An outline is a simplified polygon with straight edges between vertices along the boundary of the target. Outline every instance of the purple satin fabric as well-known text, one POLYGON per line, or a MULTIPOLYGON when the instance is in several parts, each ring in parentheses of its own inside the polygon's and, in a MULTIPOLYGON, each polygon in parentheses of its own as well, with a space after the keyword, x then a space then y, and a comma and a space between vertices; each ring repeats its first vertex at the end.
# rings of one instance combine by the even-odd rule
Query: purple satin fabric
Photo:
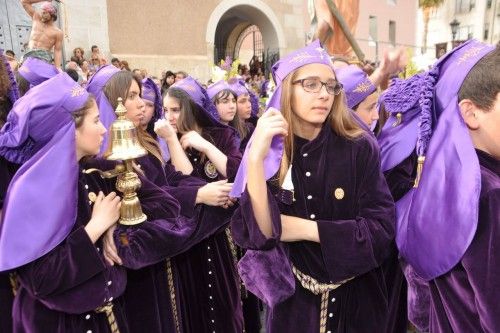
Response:
POLYGON ((367 74, 360 68, 356 65, 350 65, 345 67, 336 69, 335 72, 338 80, 343 86, 346 94, 347 102, 348 107, 352 109, 359 104, 371 94, 376 91, 376 88, 370 80, 367 74))
MULTIPOLYGON (((104 87, 114 74, 118 73, 120 70, 112 65, 107 65, 99 68, 88 83, 86 88, 88 92, 92 93, 95 97, 100 113, 100 120, 106 129, 109 130, 110 126, 116 118, 116 115, 112 106, 108 100, 104 93, 104 87)), ((105 135, 103 143, 101 146, 100 156, 104 153, 108 146, 109 135, 105 135)))
POLYGON ((28 57, 23 63, 19 70, 19 74, 31 84, 31 86, 36 86, 50 78, 56 76, 59 72, 56 67, 46 62, 36 58, 28 57))
POLYGON ((49 252, 67 237, 73 226, 76 216, 76 202, 77 198, 76 189, 78 167, 76 159, 75 146, 75 131, 74 124, 69 123, 58 131, 51 142, 20 168, 12 180, 5 202, 0 233, 0 272, 18 267, 37 259, 49 252), (29 208, 25 204, 29 202, 29 208))
MULTIPOLYGON (((324 64, 328 66, 332 66, 330 57, 320 44, 319 40, 316 40, 307 46, 293 52, 273 65, 272 72, 274 80, 276 83, 276 89, 269 103, 267 111, 271 107, 280 110, 281 89, 283 80, 291 73, 297 69, 306 65, 315 63, 324 64)), ((264 161, 265 176, 266 180, 275 175, 279 168, 283 151, 283 138, 280 136, 275 136, 272 140, 270 149, 264 161)), ((239 198, 246 187, 247 180, 248 158, 248 151, 253 140, 253 135, 247 145, 230 194, 232 197, 239 198)))
POLYGON ((221 80, 215 83, 214 83, 207 88, 207 94, 211 101, 220 91, 227 89, 232 90, 230 85, 224 80, 221 80))
POLYGON ((31 93, 19 100, 11 112, 16 121, 10 118, 9 126, 5 126, 0 134, 0 141, 7 139, 12 149, 22 145, 29 136, 37 140, 37 135, 43 135, 44 146, 32 156, 24 155, 28 159, 20 168, 13 178, 6 196, 0 228, 0 271, 16 268, 39 258, 50 251, 66 238, 74 225, 76 216, 78 167, 76 157, 75 126, 71 113, 81 108, 89 98, 89 94, 64 72, 32 89, 31 93), (39 127, 44 128, 44 133, 39 133, 39 127), (54 95, 54 91, 60 92, 54 95))
POLYGON ((433 113, 438 120, 429 143, 419 187, 410 190, 396 205, 398 221, 396 241, 401 254, 423 279, 430 280, 447 272, 456 265, 469 246, 476 231, 478 220, 478 204, 481 187, 479 162, 466 126, 461 117, 458 105, 458 92, 466 76, 475 64, 488 53, 492 51, 493 47, 471 40, 459 49, 455 49, 444 62, 439 62, 439 78, 435 88, 433 103, 433 113))
POLYGON ((209 116, 210 120, 214 125, 219 126, 224 126, 219 121, 219 116, 215 106, 212 102, 208 95, 206 90, 200 85, 200 83, 193 78, 189 76, 175 83, 171 87, 180 89, 187 93, 196 104, 209 116))

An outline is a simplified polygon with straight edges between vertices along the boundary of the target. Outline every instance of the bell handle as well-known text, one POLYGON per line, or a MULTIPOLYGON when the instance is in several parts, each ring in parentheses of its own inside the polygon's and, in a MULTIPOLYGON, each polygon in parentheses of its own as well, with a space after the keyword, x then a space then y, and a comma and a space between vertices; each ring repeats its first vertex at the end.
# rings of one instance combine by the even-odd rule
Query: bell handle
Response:
POLYGON ((121 173, 125 172, 125 166, 121 164, 117 164, 113 170, 103 171, 99 169, 95 168, 85 169, 81 171, 85 174, 90 174, 96 172, 104 179, 108 179, 117 177, 121 173))

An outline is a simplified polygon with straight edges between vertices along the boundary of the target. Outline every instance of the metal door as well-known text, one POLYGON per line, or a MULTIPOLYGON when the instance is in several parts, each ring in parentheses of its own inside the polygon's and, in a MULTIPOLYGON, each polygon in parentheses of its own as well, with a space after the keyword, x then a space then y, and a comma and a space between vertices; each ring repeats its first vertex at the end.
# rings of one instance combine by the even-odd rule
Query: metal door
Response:
POLYGON ((18 61, 26 51, 31 31, 32 20, 22 7, 21 1, 15 0, 0 0, 0 48, 7 50, 13 50, 18 61))

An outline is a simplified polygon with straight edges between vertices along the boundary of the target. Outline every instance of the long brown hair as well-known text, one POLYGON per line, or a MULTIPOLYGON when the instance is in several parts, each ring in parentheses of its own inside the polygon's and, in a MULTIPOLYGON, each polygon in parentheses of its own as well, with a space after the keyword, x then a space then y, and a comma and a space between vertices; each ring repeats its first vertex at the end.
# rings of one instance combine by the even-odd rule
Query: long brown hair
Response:
POLYGON ((221 101, 222 99, 226 99, 232 96, 235 98, 236 108, 236 113, 233 119, 227 124, 236 129, 239 135, 241 140, 242 140, 246 137, 248 133, 248 129, 245 124, 241 119, 238 114, 237 109, 237 96, 232 90, 228 89, 223 89, 212 98, 212 102, 217 106, 221 101))
MULTIPOLYGON (((284 138, 284 149, 279 172, 279 184, 282 184, 289 167, 294 157, 294 141, 293 136, 296 119, 295 114, 292 109, 293 89, 292 81, 295 81, 298 75, 298 69, 293 72, 283 81, 281 97, 280 101, 281 105, 281 111, 289 126, 289 135, 284 138)), ((336 95, 330 112, 326 120, 330 125, 332 130, 338 135, 347 139, 352 140, 359 138, 364 132, 357 122, 352 116, 345 103, 346 100, 344 90, 338 95, 336 95)))
MULTIPOLYGON (((129 93, 130 88, 134 80, 136 81, 140 89, 142 89, 141 78, 134 76, 131 72, 125 71, 119 71, 110 78, 102 90, 110 103, 113 109, 117 108, 119 96, 125 101, 129 93)), ((145 130, 141 126, 137 126, 137 135, 139 143, 151 154, 159 160, 163 166, 164 162, 158 142, 145 130)), ((111 147, 110 145, 105 155, 106 155, 111 147)))

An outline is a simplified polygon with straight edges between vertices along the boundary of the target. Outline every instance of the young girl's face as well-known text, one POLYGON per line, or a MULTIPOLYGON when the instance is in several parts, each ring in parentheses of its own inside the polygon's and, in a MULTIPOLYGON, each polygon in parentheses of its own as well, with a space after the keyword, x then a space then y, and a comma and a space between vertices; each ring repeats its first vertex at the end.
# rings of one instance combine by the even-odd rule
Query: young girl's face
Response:
POLYGON ((299 124, 306 124, 315 126, 319 126, 323 124, 331 111, 335 96, 332 91, 328 92, 327 89, 332 90, 337 83, 335 76, 331 67, 323 64, 308 64, 298 69, 296 78, 292 83, 292 110, 299 124))
POLYGON ((124 102, 124 105, 127 110, 126 116, 129 120, 133 122, 136 127, 139 126, 144 119, 145 113, 145 104, 143 100, 140 95, 140 89, 138 83, 133 79, 128 93, 124 102))
POLYGON ((145 104, 145 108, 144 117, 141 122, 141 126, 146 127, 148 127, 147 126, 151 120, 154 114, 155 109, 154 104, 154 103, 148 100, 144 99, 143 100, 145 104))
POLYGON ((379 98, 378 92, 374 92, 359 104, 355 111, 362 121, 370 128, 378 121, 379 117, 377 106, 378 96, 379 98))
POLYGON ((165 116, 176 133, 178 133, 177 124, 181 111, 181 107, 180 102, 177 98, 173 97, 172 97, 167 94, 164 99, 163 108, 164 106, 165 116))
POLYGON ((94 100, 92 107, 86 111, 82 124, 76 130, 76 149, 80 157, 98 155, 103 141, 106 130, 99 118, 99 111, 97 105, 94 100))
POLYGON ((234 119, 234 118, 236 114, 236 100, 234 96, 235 95, 229 94, 227 96, 223 96, 222 98, 217 97, 216 102, 216 106, 220 119, 222 123, 227 124, 234 119))
POLYGON ((240 119, 245 120, 250 118, 251 117, 252 107, 249 94, 243 94, 237 97, 237 112, 240 119))

